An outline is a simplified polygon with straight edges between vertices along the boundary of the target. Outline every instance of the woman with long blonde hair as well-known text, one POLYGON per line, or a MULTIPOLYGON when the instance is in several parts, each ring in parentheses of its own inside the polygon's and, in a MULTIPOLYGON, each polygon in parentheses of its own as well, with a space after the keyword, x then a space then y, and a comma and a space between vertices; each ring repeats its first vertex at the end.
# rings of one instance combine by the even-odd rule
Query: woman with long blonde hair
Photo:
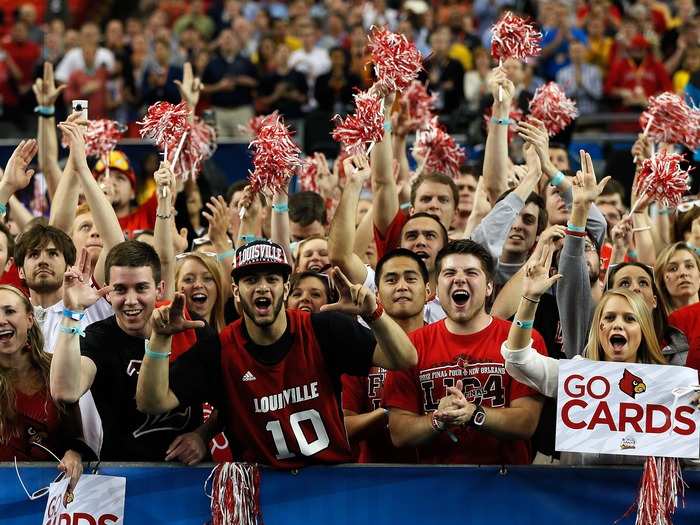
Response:
POLYGON ((44 342, 41 330, 34 317, 32 305, 27 297, 17 288, 7 285, 0 285, 0 461, 49 461, 52 457, 46 449, 63 454, 59 469, 71 478, 71 488, 75 486, 82 472, 82 458, 92 459, 96 456, 83 441, 77 403, 70 406, 59 406, 52 400, 49 389, 49 378, 51 355, 43 350, 44 342))
POLYGON ((700 299, 699 295, 700 289, 700 256, 683 242, 678 242, 668 246, 659 253, 656 259, 655 270, 655 280, 660 293, 661 303, 667 315, 682 307, 697 303, 700 299))
POLYGON ((208 252, 191 252, 179 255, 175 276, 175 289, 185 295, 187 307, 190 313, 198 319, 204 320, 219 332, 225 327, 224 312, 224 304, 227 299, 227 295, 224 289, 221 263, 217 259, 216 254, 208 252))

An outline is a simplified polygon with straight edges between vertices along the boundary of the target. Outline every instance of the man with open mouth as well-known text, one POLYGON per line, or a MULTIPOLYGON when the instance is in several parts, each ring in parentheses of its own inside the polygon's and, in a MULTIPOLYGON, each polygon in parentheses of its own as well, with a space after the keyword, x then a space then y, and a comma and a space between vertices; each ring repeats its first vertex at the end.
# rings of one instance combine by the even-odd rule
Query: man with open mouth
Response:
POLYGON ((138 381, 137 402, 141 411, 158 415, 179 405, 208 401, 218 409, 235 459, 266 464, 285 469, 292 469, 311 464, 348 462, 352 460, 340 406, 340 374, 366 375, 371 365, 392 369, 404 369, 416 364, 415 348, 401 328, 387 315, 372 293, 362 285, 352 285, 336 267, 328 274, 341 296, 339 302, 325 306, 316 314, 282 308, 289 289, 288 278, 292 269, 282 247, 273 242, 261 240, 237 248, 232 276, 234 296, 241 302, 243 317, 228 326, 215 338, 200 342, 179 358, 169 371, 164 357, 170 351, 172 335, 183 329, 182 300, 178 293, 172 306, 159 308, 153 315, 151 336, 138 381), (371 329, 365 329, 355 319, 357 315, 362 316, 371 329))
MULTIPOLYGON (((389 426, 393 443, 400 447, 418 447, 418 462, 430 464, 529 464, 531 459, 528 441, 536 429, 542 406, 542 397, 533 390, 514 380, 507 374, 499 347, 508 333, 511 323, 491 316, 485 310, 486 299, 493 291, 494 261, 485 247, 469 240, 451 242, 437 256, 438 295, 447 315, 446 319, 421 328, 408 335, 418 351, 418 365, 409 370, 387 373, 382 404, 389 409, 389 426)), ((539 352, 547 354, 541 335, 533 331, 534 346, 539 352)))

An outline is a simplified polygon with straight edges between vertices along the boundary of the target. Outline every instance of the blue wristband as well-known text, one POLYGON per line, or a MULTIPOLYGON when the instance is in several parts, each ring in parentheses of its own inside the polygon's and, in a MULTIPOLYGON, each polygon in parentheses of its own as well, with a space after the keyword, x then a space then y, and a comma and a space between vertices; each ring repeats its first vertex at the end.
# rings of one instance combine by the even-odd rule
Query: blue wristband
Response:
POLYGON ((288 204, 275 204, 271 207, 273 211, 279 213, 287 213, 289 210, 288 204))
POLYGON ((34 113, 42 117, 53 117, 55 114, 55 108, 52 106, 43 106, 39 105, 34 108, 34 113))
POLYGON ((581 233, 585 233, 587 231, 586 230, 585 226, 576 226, 570 223, 567 224, 567 229, 573 232, 581 233))
POLYGON ((229 257, 231 257, 235 255, 235 249, 231 249, 224 252, 216 254, 216 259, 220 262, 224 260, 229 257))
POLYGON ((565 176, 561 171, 557 171, 550 181, 550 185, 556 187, 560 186, 563 182, 565 178, 565 176))
POLYGON ((658 215, 669 215, 672 213, 672 209, 670 208, 660 208, 658 211, 658 215))
POLYGON ((85 333, 83 329, 78 326, 70 327, 63 325, 59 325, 59 330, 60 332, 72 335, 78 335, 81 337, 85 337, 85 333))
POLYGON ((154 352, 150 349, 149 345, 149 341, 147 338, 144 342, 145 355, 151 358, 156 359, 168 359, 172 352, 165 353, 159 352, 154 352))
POLYGON ((686 245, 689 249, 693 250, 696 254, 700 255, 700 247, 697 247, 688 242, 687 241, 686 245))
POLYGON ((0 203, 0 216, 2 216, 6 215, 7 211, 7 204, 3 203, 0 203))
POLYGON ((520 319, 515 318, 514 320, 514 324, 518 327, 522 329, 529 329, 533 328, 534 324, 534 320, 524 321, 518 320, 520 319))
POLYGON ((412 206, 410 202, 408 202, 400 205, 400 209, 403 210, 408 209, 412 206))
POLYGON ((245 244, 247 244, 254 241, 259 240, 257 239, 259 238, 254 235, 250 234, 245 234, 247 235, 242 235, 238 238, 245 244))
POLYGON ((632 249, 628 249, 627 254, 628 257, 632 259, 638 259, 638 254, 636 250, 632 249))
POLYGON ((385 121, 384 124, 384 131, 390 133, 392 130, 392 125, 390 121, 385 121))
POLYGON ((509 118, 501 118, 491 117, 491 122, 497 125, 503 125, 508 126, 515 123, 515 121, 509 118))
POLYGON ((66 308, 64 308, 62 314, 63 312, 63 316, 76 321, 80 321, 84 318, 85 314, 85 311, 80 312, 71 310, 66 308))

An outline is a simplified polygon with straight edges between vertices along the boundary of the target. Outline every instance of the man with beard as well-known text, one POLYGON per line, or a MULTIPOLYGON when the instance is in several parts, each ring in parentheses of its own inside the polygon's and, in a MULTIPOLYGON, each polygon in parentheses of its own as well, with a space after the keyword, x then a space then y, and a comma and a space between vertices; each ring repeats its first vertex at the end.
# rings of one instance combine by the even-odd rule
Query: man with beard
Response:
POLYGON ((340 295, 340 302, 324 306, 318 314, 282 308, 289 289, 288 277, 291 269, 282 247, 270 241, 254 241, 237 249, 233 273, 233 293, 242 306, 243 318, 227 326, 216 339, 201 342, 179 358, 169 372, 165 356, 170 352, 172 335, 184 329, 181 302, 155 310, 152 321, 152 333, 139 378, 137 402, 140 409, 150 414, 160 414, 179 405, 208 401, 220 411, 235 460, 261 463, 284 469, 293 469, 312 464, 349 462, 352 458, 340 409, 341 374, 366 375, 372 365, 388 369, 404 369, 417 363, 415 349, 404 332, 385 312, 372 293, 360 285, 354 285, 335 267, 329 274, 340 295), (362 316, 371 329, 367 330, 350 316, 362 316))
MULTIPOLYGON (((399 447, 418 447, 419 462, 429 464, 528 464, 531 460, 528 441, 537 427, 543 400, 536 392, 512 379, 506 371, 499 347, 507 336, 511 323, 491 316, 485 310, 486 299, 493 291, 494 260, 483 246, 470 240, 451 241, 439 254, 436 263, 438 274, 438 295, 447 314, 446 319, 415 331, 409 335, 418 352, 418 364, 409 370, 387 373, 382 405, 390 409, 389 426, 393 443, 399 447)), ((533 331, 534 347, 541 353, 547 352, 541 336, 533 331)))
MULTIPOLYGON (((377 292, 375 273, 371 267, 363 264, 359 256, 353 252, 355 237, 355 213, 363 185, 371 173, 366 156, 353 156, 344 160, 344 168, 348 177, 331 225, 328 243, 328 247, 331 264, 336 265, 344 272, 352 283, 362 283, 373 292, 377 292)), ((414 252, 425 264, 429 273, 428 283, 431 290, 435 290, 435 257, 448 241, 447 231, 437 216, 423 212, 418 212, 407 218, 400 231, 400 247, 414 252)), ((431 298, 425 306, 424 319, 429 323, 442 319, 445 315, 437 299, 431 298)))
MULTIPOLYGON (((359 442, 359 463, 412 463, 416 461, 415 451, 411 449, 398 449, 393 447, 388 430, 388 412, 381 407, 382 391, 386 370, 380 367, 372 367, 366 377, 343 375, 343 406, 348 437, 351 441, 359 442)), ((424 326, 423 311, 426 299, 430 292, 428 284, 428 271, 422 259, 410 250, 399 248, 389 252, 378 262, 375 278, 379 301, 385 308, 386 313, 408 334, 424 326)))
MULTIPOLYGON (((149 320, 163 289, 160 260, 153 247, 138 241, 124 241, 110 250, 104 263, 109 285, 98 290, 90 286, 88 251, 83 249, 78 265, 65 273, 63 289, 64 313, 51 367, 50 378, 52 397, 59 402, 73 402, 88 391, 92 393, 102 421, 104 437, 100 458, 105 461, 162 461, 177 458, 188 464, 196 462, 206 454, 205 444, 210 437, 206 425, 200 426, 202 419, 201 404, 174 406, 172 411, 159 417, 145 416, 137 410, 135 399, 137 380, 144 354, 144 340, 150 331, 149 320), (114 315, 91 325, 83 332, 78 321, 88 307, 103 296, 108 296, 114 310, 114 315), (182 443, 184 434, 188 438, 182 443)), ((193 341, 195 336, 190 329, 203 327, 203 321, 183 321, 186 336, 193 341)))

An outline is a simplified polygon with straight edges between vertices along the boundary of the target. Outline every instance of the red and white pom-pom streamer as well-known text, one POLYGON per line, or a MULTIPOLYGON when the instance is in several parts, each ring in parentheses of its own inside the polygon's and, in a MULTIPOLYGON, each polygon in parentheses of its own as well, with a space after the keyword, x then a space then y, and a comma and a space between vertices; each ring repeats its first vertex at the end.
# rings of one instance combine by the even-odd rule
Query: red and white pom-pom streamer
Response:
POLYGON ((697 145, 697 116, 681 96, 671 92, 665 92, 650 98, 648 108, 640 115, 640 125, 644 131, 644 135, 649 137, 654 142, 685 144, 692 149, 697 145))
POLYGON ((643 161, 640 172, 637 176, 634 186, 635 193, 639 196, 637 202, 641 202, 643 196, 649 196, 662 207, 676 207, 681 203, 683 195, 689 190, 689 172, 692 168, 683 171, 680 163, 685 160, 683 155, 665 150, 643 161))
POLYGON ((299 170, 298 174, 301 191, 310 191, 319 193, 319 188, 317 180, 318 168, 314 158, 306 156, 299 170))
POLYGON ((387 28, 373 26, 370 31, 368 48, 373 62, 376 76, 382 87, 388 91, 403 90, 417 77, 422 68, 422 56, 414 43, 409 41, 404 35, 390 32, 387 28))
POLYGON ((690 117, 687 126, 686 140, 685 144, 690 150, 694 151, 700 148, 700 109, 690 106, 690 117))
POLYGON ((196 178, 201 171, 203 163, 212 156, 216 149, 216 133, 213 127, 207 124, 199 118, 195 118, 193 122, 188 125, 186 133, 182 134, 178 143, 173 143, 177 136, 172 137, 173 142, 169 142, 166 151, 168 158, 171 162, 174 174, 183 181, 189 177, 196 178))
POLYGON ((521 60, 538 55, 541 51, 542 32, 538 31, 533 22, 526 18, 519 17, 508 11, 496 22, 492 28, 492 32, 491 53, 494 58, 501 61, 511 58, 521 60))
MULTIPOLYGON (((260 128, 266 115, 259 115, 251 118, 246 125, 240 125, 239 128, 242 132, 249 134, 254 137, 258 134, 260 128)), ((271 113, 277 115, 277 111, 271 113)))
POLYGON ((177 143, 188 128, 189 108, 185 101, 176 105, 166 102, 160 101, 150 106, 142 121, 136 122, 141 126, 140 133, 141 137, 153 140, 157 146, 162 150, 166 147, 166 143, 177 143))
POLYGON ((253 160, 254 171, 249 175, 253 193, 257 193, 262 191, 274 194, 287 189, 289 179, 301 165, 300 148, 292 139, 292 134, 289 130, 280 116, 275 113, 264 117, 260 122, 260 126, 256 137, 251 141, 250 146, 254 149, 253 160))
POLYGON ((85 135, 86 151, 87 156, 92 156, 104 158, 112 151, 114 150, 123 133, 123 127, 116 121, 105 119, 89 121, 85 135))
POLYGON ((406 103, 408 118, 411 124, 409 131, 413 132, 428 127, 430 122, 434 115, 433 112, 435 108, 437 97, 435 94, 429 94, 425 85, 414 79, 402 93, 402 101, 406 103))
POLYGON ((563 130, 578 116, 578 112, 575 102, 567 97, 559 86, 555 82, 550 82, 538 88, 529 104, 530 114, 544 123, 549 135, 554 136, 563 130))
POLYGON ((365 154, 365 144, 372 144, 382 140, 384 132, 383 100, 368 92, 361 92, 354 95, 356 108, 354 113, 343 118, 338 115, 333 116, 336 126, 332 134, 334 140, 343 144, 351 155, 365 154))
POLYGON ((434 116, 428 129, 417 133, 416 141, 412 150, 414 156, 421 158, 423 165, 423 173, 428 172, 439 172, 454 178, 459 175, 461 167, 465 160, 465 153, 463 148, 457 145, 453 138, 446 132, 438 122, 438 118, 434 116))
MULTIPOLYGON (((261 477, 259 468, 256 464, 240 463, 224 463, 216 466, 209 477, 213 479, 211 499, 212 525, 263 525, 260 501, 260 483, 261 477)), ((208 478, 205 486, 205 493, 209 480, 208 478)))
POLYGON ((641 479, 637 498, 624 515, 623 518, 629 516, 636 507, 637 511, 635 525, 672 525, 672 518, 677 507, 679 497, 683 500, 685 484, 683 480, 679 459, 666 457, 660 458, 648 457, 645 462, 641 479))

